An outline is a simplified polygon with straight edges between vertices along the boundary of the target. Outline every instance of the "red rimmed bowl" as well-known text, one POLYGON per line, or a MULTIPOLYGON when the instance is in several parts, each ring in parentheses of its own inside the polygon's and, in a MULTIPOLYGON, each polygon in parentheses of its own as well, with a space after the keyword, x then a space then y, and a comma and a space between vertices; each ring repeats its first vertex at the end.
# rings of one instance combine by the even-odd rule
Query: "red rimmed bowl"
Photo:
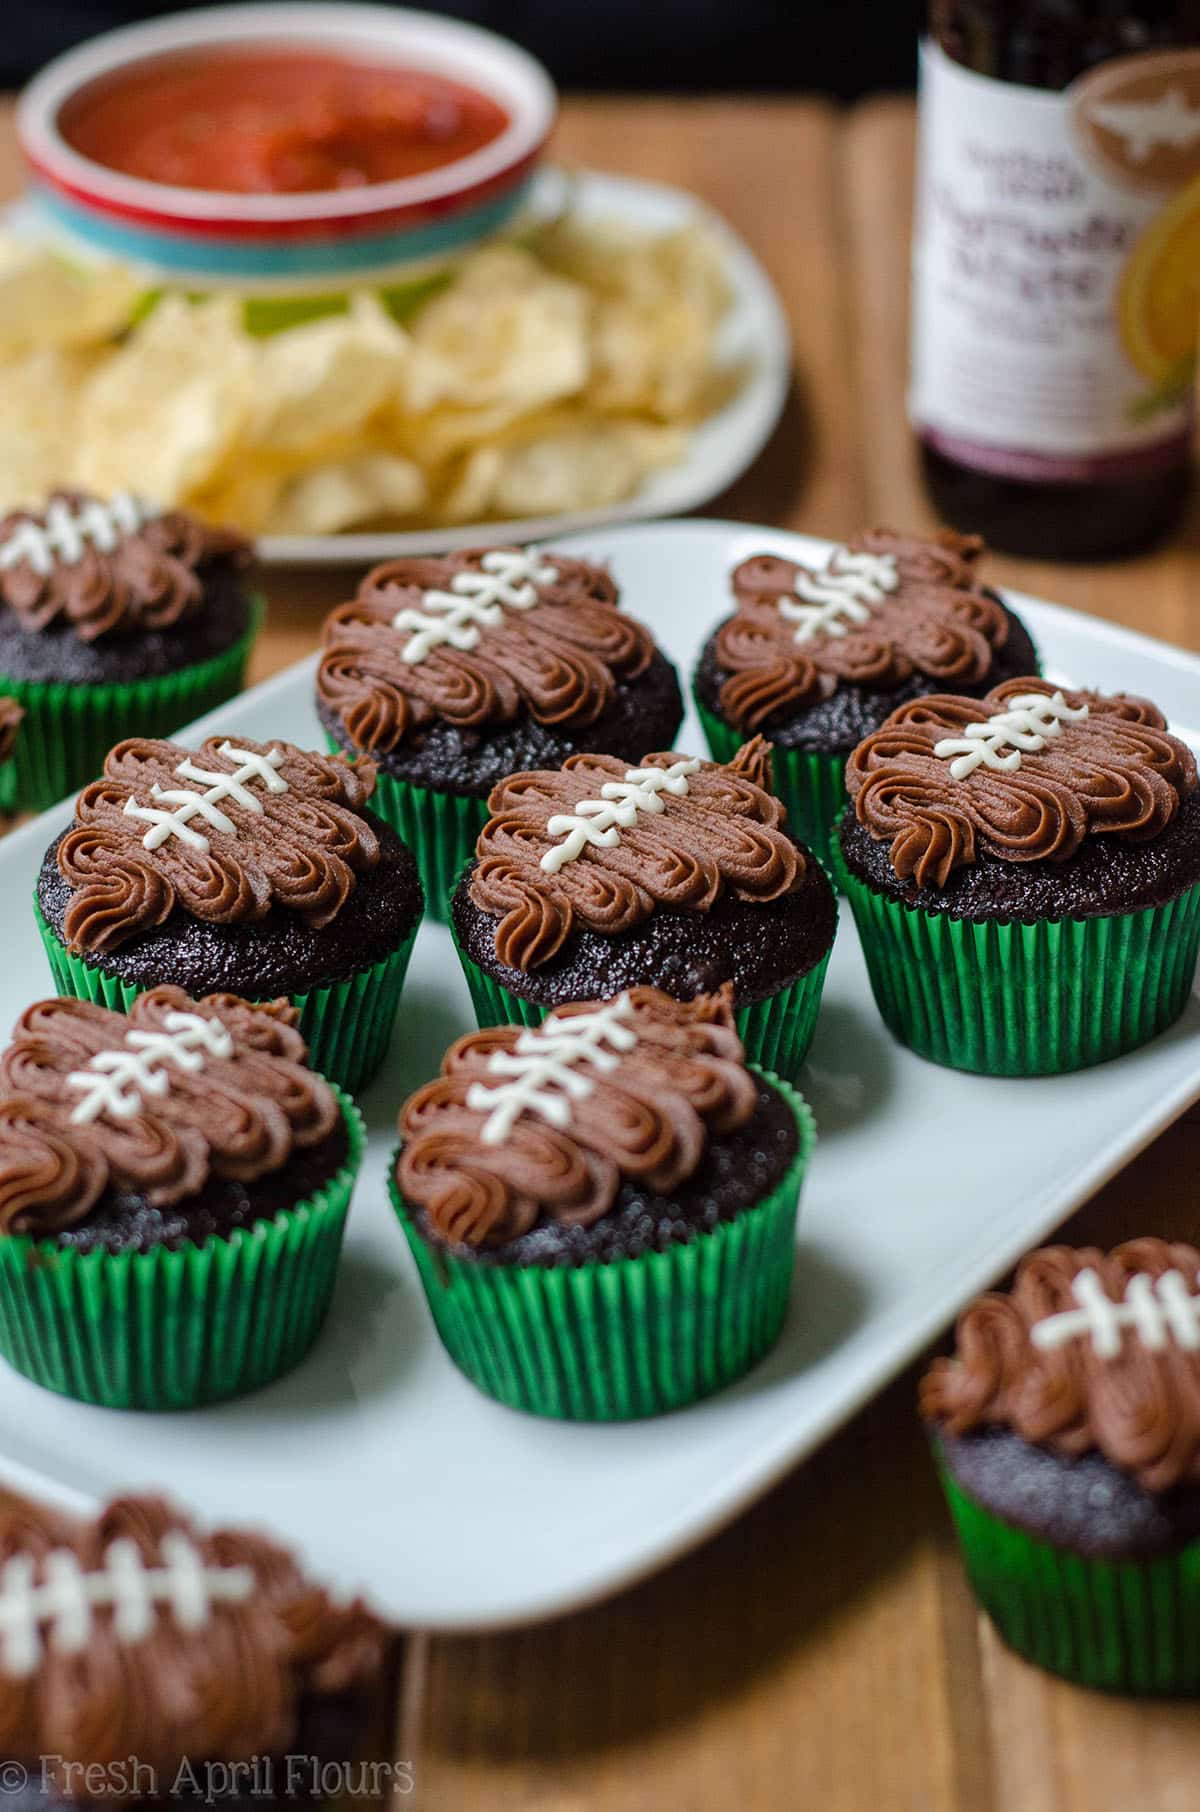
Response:
POLYGON ((490 32, 428 13, 361 4, 255 4, 202 9, 109 32, 54 60, 25 89, 18 111, 18 133, 30 174, 34 206, 51 231, 89 251, 132 261, 154 278, 253 288, 323 288, 349 280, 386 282, 435 267, 500 230, 518 212, 556 116, 556 95, 544 68, 522 50, 490 32), (63 113, 89 88, 159 61, 197 53, 235 53, 239 51, 323 54, 339 61, 421 71, 444 77, 485 94, 505 111, 508 124, 482 148, 422 174, 352 187, 295 193, 237 193, 178 187, 124 174, 81 154, 62 132, 63 113))

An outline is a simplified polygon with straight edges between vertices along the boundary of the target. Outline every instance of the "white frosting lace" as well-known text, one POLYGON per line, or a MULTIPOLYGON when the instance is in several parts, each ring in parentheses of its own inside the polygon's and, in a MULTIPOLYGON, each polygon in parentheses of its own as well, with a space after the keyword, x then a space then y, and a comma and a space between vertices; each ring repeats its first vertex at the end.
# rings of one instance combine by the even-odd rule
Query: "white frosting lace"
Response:
POLYGON ((1007 701, 1007 709, 986 720, 968 724, 961 736, 943 738, 934 745, 933 755, 950 761, 950 776, 957 780, 969 777, 981 764, 994 771, 1011 772, 1021 769, 1023 752, 1035 754, 1061 735, 1063 722, 1079 722, 1088 718, 1088 705, 1075 708, 1068 706, 1060 690, 1051 695, 1036 693, 1016 696, 1007 701))
POLYGON ((539 867, 551 875, 579 856, 588 844, 610 849, 619 843, 621 830, 634 827, 640 814, 657 815, 666 809, 663 793, 680 798, 688 795, 688 776, 698 772, 702 764, 698 759, 682 759, 665 768, 644 768, 627 770, 623 780, 603 784, 599 800, 581 800, 572 812, 555 814, 546 823, 547 836, 563 840, 542 855, 539 867))

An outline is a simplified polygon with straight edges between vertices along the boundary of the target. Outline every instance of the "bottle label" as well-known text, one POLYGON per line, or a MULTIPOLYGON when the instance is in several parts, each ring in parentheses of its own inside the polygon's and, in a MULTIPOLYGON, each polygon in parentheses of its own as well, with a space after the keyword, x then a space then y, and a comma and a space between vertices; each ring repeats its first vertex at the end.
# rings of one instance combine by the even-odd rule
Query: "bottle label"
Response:
POLYGON ((967 72, 928 40, 921 53, 921 137, 914 246, 910 420, 925 440, 960 464, 1012 478, 1058 482, 1141 476, 1172 468, 1187 456, 1200 310, 1200 50, 1145 54, 1106 61, 1060 93, 1026 87, 967 72))

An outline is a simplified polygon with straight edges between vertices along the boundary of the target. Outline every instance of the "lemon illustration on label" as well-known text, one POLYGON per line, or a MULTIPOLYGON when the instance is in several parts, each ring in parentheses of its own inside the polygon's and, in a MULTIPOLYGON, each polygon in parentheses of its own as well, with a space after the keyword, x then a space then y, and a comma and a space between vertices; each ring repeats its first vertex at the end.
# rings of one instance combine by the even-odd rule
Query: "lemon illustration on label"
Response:
POLYGON ((1171 393, 1186 387, 1195 363, 1200 323, 1200 177, 1195 178, 1157 215, 1137 239, 1120 278, 1117 302, 1118 320, 1123 346, 1131 362, 1153 387, 1155 399, 1165 401, 1171 393))

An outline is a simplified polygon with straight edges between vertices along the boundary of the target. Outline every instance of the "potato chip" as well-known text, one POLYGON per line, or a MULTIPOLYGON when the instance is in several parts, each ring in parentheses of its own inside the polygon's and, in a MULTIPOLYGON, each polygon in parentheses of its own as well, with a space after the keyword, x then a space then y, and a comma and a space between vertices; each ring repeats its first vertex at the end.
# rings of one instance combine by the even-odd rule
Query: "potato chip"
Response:
POLYGON ((460 473, 440 501, 439 514, 447 522, 510 517, 542 516, 609 506, 634 494, 649 471, 678 459, 684 438, 678 431, 630 422, 589 420, 554 432, 540 431, 523 444, 481 447, 468 456, 460 473))
POLYGON ((387 452, 369 452, 312 468, 285 481, 260 530, 270 534, 333 534, 376 521, 402 519, 419 513, 428 501, 428 485, 418 465, 387 452))
POLYGON ((477 414, 491 424, 579 392, 588 379, 590 365, 588 343, 590 304, 586 292, 544 270, 533 257, 513 247, 490 247, 465 260, 457 281, 427 304, 411 325, 412 339, 424 362, 413 374, 421 383, 401 399, 407 408, 420 410, 446 403, 477 414))
POLYGON ((0 234, 0 357, 26 349, 91 347, 110 338, 129 324, 145 287, 129 268, 114 261, 83 264, 67 260, 53 249, 16 235, 0 234))
POLYGON ((303 324, 262 341, 255 378, 254 412, 247 428, 247 440, 282 457, 346 439, 363 430, 370 419, 394 397, 401 386, 411 354, 409 338, 374 297, 364 294, 355 297, 348 312, 303 324))
POLYGON ((47 348, 0 362, 0 383, 5 403, 0 415, 0 508, 36 503, 60 482, 71 468, 80 395, 94 361, 90 354, 59 348, 47 348))
POLYGON ((243 329, 239 299, 224 296, 197 303, 169 295, 132 331, 127 340, 84 386, 79 419, 79 445, 72 475, 78 482, 103 494, 126 489, 142 490, 164 504, 182 503, 212 480, 236 443, 252 411, 256 366, 255 347, 243 329))
POLYGON ((666 422, 697 419, 711 407, 716 334, 731 299, 719 247, 712 232, 696 224, 662 235, 631 235, 610 221, 587 226, 568 220, 557 224, 536 241, 538 251, 551 265, 585 284, 594 295, 593 367, 587 399, 604 412, 645 414, 666 422))
POLYGON ((377 295, 358 292, 343 311, 297 320, 281 313, 276 332, 250 331, 244 299, 228 293, 199 300, 168 292, 143 320, 134 320, 141 283, 121 267, 77 269, 52 253, 0 239, 0 370, 8 357, 7 415, 0 427, 0 495, 29 501, 58 482, 77 482, 102 492, 128 487, 260 534, 333 534, 367 525, 449 523, 606 508, 636 493, 650 471, 683 456, 687 428, 722 402, 741 377, 718 360, 718 334, 730 299, 719 239, 700 223, 659 235, 631 232, 622 222, 566 218, 516 244, 492 243, 469 254, 398 323, 377 295))

